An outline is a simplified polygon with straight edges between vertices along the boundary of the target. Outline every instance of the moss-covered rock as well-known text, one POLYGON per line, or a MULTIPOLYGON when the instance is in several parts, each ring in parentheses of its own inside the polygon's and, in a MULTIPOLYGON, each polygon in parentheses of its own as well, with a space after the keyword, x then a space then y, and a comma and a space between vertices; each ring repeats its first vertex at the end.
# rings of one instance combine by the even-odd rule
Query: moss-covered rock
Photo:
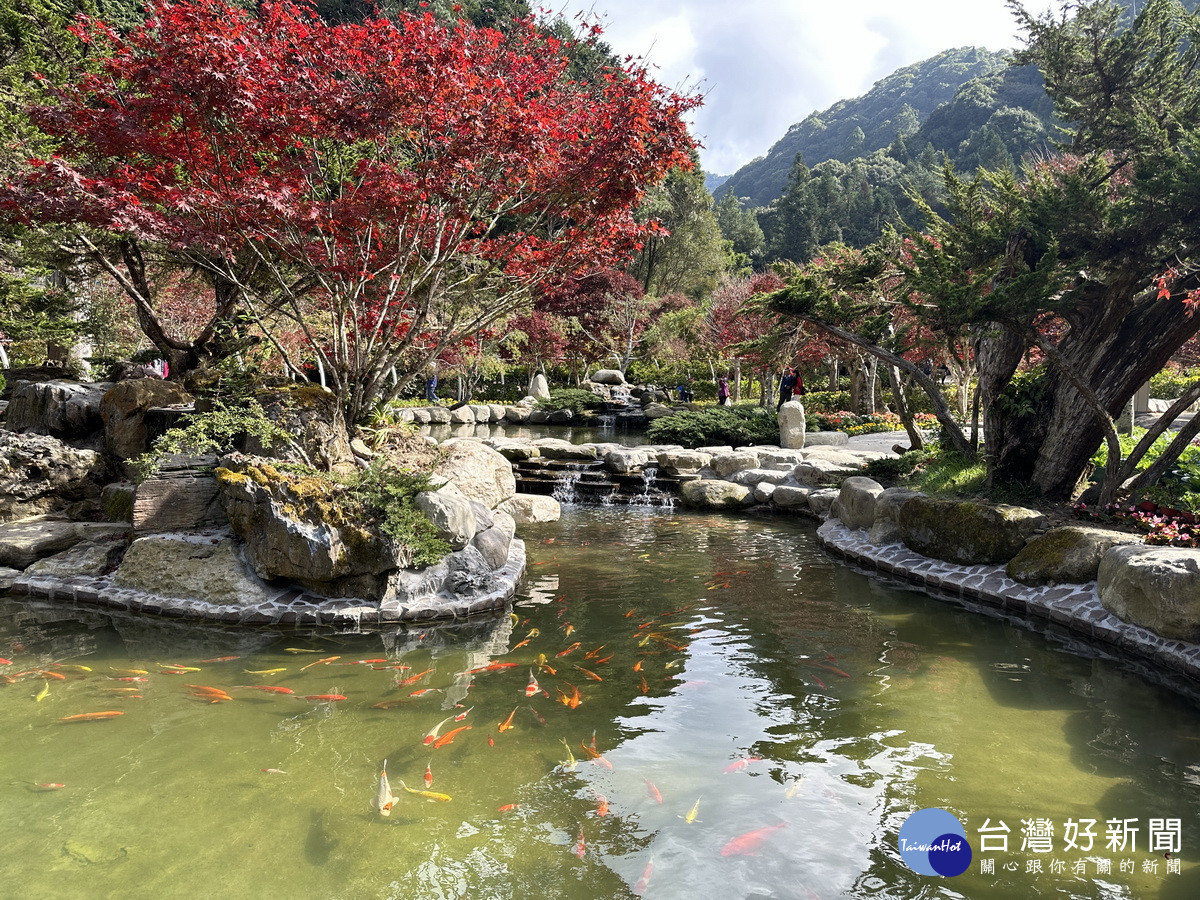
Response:
POLYGON ((1047 527, 1046 517, 1037 511, 1011 505, 989 505, 976 502, 922 497, 911 498, 900 507, 899 522, 901 541, 919 554, 963 565, 1006 563, 1024 548, 1027 540, 1047 527))
POLYGON ((1085 583, 1096 579, 1101 560, 1111 547, 1123 544, 1141 544, 1141 537, 1098 528, 1078 526, 1067 526, 1053 529, 1031 539, 1008 564, 1006 572, 1014 581, 1031 586, 1065 583, 1085 583))
POLYGON ((324 477, 288 471, 265 459, 230 453, 215 472, 224 506, 233 530, 245 544, 246 558, 259 578, 285 580, 331 596, 354 596, 378 600, 386 585, 386 573, 412 563, 413 550, 379 532, 365 521, 362 511, 343 487, 324 477))
MULTIPOLYGON (((281 385, 259 388, 253 396, 262 407, 267 417, 290 434, 308 457, 307 462, 324 471, 349 473, 355 470, 354 456, 342 411, 334 394, 314 383, 286 382, 281 385)), ((247 438, 246 450, 248 454, 276 458, 292 462, 305 462, 295 450, 280 441, 267 448, 252 438, 247 438)))

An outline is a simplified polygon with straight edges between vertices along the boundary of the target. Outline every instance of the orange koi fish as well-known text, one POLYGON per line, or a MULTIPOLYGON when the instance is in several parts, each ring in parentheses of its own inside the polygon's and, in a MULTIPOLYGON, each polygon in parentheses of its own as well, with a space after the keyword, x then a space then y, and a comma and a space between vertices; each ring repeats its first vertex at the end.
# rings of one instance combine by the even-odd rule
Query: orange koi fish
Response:
POLYGON ((314 666, 322 664, 329 664, 340 659, 340 656, 330 656, 313 662, 302 667, 301 667, 300 671, 304 671, 314 666))
POLYGON ((640 878, 631 891, 637 896, 642 896, 647 888, 650 879, 653 872, 654 865, 651 859, 648 863, 640 878))
POLYGON ((333 702, 348 700, 347 696, 339 694, 316 694, 312 695, 306 695, 304 699, 315 701, 326 701, 333 702))
POLYGON ((514 708, 508 717, 504 721, 499 724, 498 729, 501 733, 513 727, 513 721, 517 708, 514 708))
POLYGON ((601 645, 595 649, 585 653, 585 659, 594 659, 599 653, 607 645, 601 645))
POLYGON ((582 827, 579 832, 577 843, 573 849, 574 854, 579 858, 582 859, 586 852, 586 846, 582 827))
POLYGON ((643 777, 643 780, 647 787, 649 795, 660 805, 663 803, 663 798, 660 791, 653 782, 643 777))
POLYGON ((814 682, 821 688, 825 690, 829 689, 827 684, 823 680, 818 677, 814 675, 812 677, 814 682))
POLYGON ((568 655, 573 652, 579 648, 580 644, 579 642, 575 642, 562 651, 558 652, 555 657, 562 657, 568 655))
POLYGON ((536 719, 540 725, 544 726, 547 724, 546 720, 533 706, 529 706, 528 708, 536 719))
POLYGON ((297 648, 293 648, 289 647, 283 649, 287 652, 296 653, 318 653, 323 651, 315 649, 297 648))
POLYGON ((512 649, 518 649, 527 645, 531 642, 527 637, 514 645, 512 649))
POLYGON ((566 636, 570 635, 574 632, 575 628, 572 624, 566 622, 562 627, 566 636))
POLYGON ((741 769, 753 762, 761 761, 762 757, 751 756, 736 760, 723 769, 723 773, 731 773, 741 769))
POLYGON ((640 660, 631 668, 635 672, 641 672, 643 665, 644 660, 640 660))
POLYGON ((342 665, 369 665, 388 662, 386 658, 376 658, 372 659, 363 659, 347 663, 343 663, 342 665))
POLYGON ((454 721, 463 721, 469 713, 473 710, 473 706, 466 709, 461 713, 454 716, 454 721))
POLYGON ((47 678, 51 678, 57 680, 66 680, 66 676, 58 672, 43 670, 34 670, 39 674, 47 678))
POLYGON ((431 769, 431 762, 427 762, 427 765, 424 776, 424 782, 427 789, 432 787, 433 781, 433 775, 431 769))
POLYGON ((520 808, 520 804, 516 803, 511 803, 498 807, 497 812, 501 812, 501 813, 515 810, 520 808))
POLYGON ((594 664, 598 665, 601 664, 605 664, 609 662, 614 658, 615 654, 609 654, 611 655, 602 658, 598 658, 594 660, 594 664))
POLYGON ((471 730, 472 726, 467 725, 456 728, 448 732, 433 743, 434 749, 439 749, 447 744, 452 743, 455 736, 462 731, 471 730))
POLYGON ((269 686, 255 685, 253 686, 238 686, 269 693, 284 694, 294 694, 293 690, 289 688, 281 686, 269 686))
POLYGON ((123 694, 136 693, 143 689, 135 687, 123 687, 121 688, 108 688, 102 689, 102 692, 112 694, 123 694))
POLYGON ((411 666, 405 665, 386 665, 382 666, 374 665, 371 668, 378 671, 389 670, 406 671, 411 670, 411 666))
POLYGON ((426 675, 431 673, 434 669, 430 668, 410 677, 396 682, 397 686, 407 686, 413 684, 426 675))
POLYGON ((441 728, 446 724, 453 720, 455 716, 451 716, 444 719, 438 723, 431 729, 426 734, 423 739, 423 745, 429 745, 435 742, 439 737, 441 728))
POLYGON ((603 817, 607 816, 609 809, 608 801, 604 795, 597 795, 598 801, 597 813, 599 817, 603 817))
POLYGON ((56 668, 78 673, 89 673, 93 671, 91 668, 85 665, 73 664, 68 664, 56 662, 53 664, 56 668))
POLYGON ((174 673, 198 672, 202 670, 199 667, 185 666, 177 664, 159 664, 160 669, 167 670, 174 673))
POLYGON ((240 656, 234 655, 226 656, 201 660, 198 662, 207 663, 222 662, 234 660, 240 658, 240 656))
POLYGON ((442 689, 430 688, 424 688, 413 691, 408 695, 411 697, 420 697, 432 692, 442 692, 442 689))
POLYGON ((64 723, 105 720, 124 715, 123 711, 102 711, 100 712, 92 712, 73 715, 61 718, 57 721, 64 723))
POLYGON ((186 684, 184 686, 190 688, 193 695, 209 700, 214 703, 225 701, 233 701, 233 698, 224 690, 216 687, 186 684))
POLYGON ((148 670, 125 668, 108 667, 112 671, 119 675, 128 676, 144 676, 149 674, 148 670))
POLYGON ((531 697, 537 693, 541 689, 531 669, 529 677, 529 680, 525 689, 525 694, 527 697, 531 697))
POLYGON ((645 675, 641 676, 640 675, 639 688, 642 694, 648 693, 648 685, 644 676, 645 675))
POLYGON ((588 678, 595 681, 602 682, 604 679, 596 673, 585 668, 576 665, 573 667, 580 671, 588 678))
POLYGON ((130 682, 143 683, 148 682, 149 678, 140 676, 126 676, 114 679, 123 682, 130 682))
POLYGON ((469 675, 478 674, 484 672, 493 672, 515 667, 519 664, 517 663, 503 663, 494 661, 486 665, 458 673, 460 675, 469 675))
POLYGON ((267 774, 280 775, 285 775, 289 774, 285 771, 277 768, 261 768, 260 771, 267 774))
POLYGON ((624 615, 625 618, 629 618, 636 614, 636 609, 631 609, 626 611, 624 615))
POLYGON ((746 855, 754 855, 765 839, 773 832, 786 827, 787 823, 780 823, 754 830, 734 838, 724 845, 721 851, 721 856, 746 855))
POLYGON ((547 664, 545 653, 538 655, 537 663, 538 671, 541 672, 548 672, 551 676, 555 676, 557 674, 555 669, 547 664))
POLYGON ((571 688, 573 692, 569 696, 563 693, 561 689, 557 690, 559 702, 568 707, 574 709, 578 707, 582 702, 582 698, 579 689, 575 686, 568 683, 567 686, 571 688))

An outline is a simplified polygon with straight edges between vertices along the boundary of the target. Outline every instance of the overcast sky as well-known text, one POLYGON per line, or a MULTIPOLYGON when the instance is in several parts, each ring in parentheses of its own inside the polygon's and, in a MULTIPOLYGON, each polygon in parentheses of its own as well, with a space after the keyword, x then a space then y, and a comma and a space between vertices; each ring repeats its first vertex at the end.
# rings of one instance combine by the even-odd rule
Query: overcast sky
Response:
MULTIPOLYGON (((605 39, 619 55, 643 56, 655 69, 656 80, 670 87, 686 86, 706 94, 705 106, 694 116, 694 132, 703 143, 701 159, 705 170, 725 176, 770 148, 791 126, 814 111, 865 93, 875 81, 898 69, 953 47, 972 45, 996 50, 1019 47, 1018 28, 1003 0, 692 0, 573 0, 561 7, 568 16, 591 9, 605 28, 605 39)), ((1030 10, 1059 6, 1046 0, 1025 0, 1030 10)))

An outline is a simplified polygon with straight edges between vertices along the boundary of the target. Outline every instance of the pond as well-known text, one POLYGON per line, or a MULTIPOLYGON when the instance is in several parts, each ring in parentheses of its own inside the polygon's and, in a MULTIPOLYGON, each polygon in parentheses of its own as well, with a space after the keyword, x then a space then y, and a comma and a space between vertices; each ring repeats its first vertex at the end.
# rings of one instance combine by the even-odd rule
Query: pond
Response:
POLYGON ((808 524, 625 508, 565 507, 562 522, 526 529, 531 566, 512 618, 460 628, 366 635, 224 631, 0 600, 0 671, 14 681, 1 685, 0 878, 7 898, 121 897, 528 898, 1132 897, 1200 896, 1200 717, 1192 700, 1148 682, 1119 662, 1067 653, 1065 638, 1039 634, 860 575, 821 554, 808 524), (898 831, 910 812, 940 806, 961 819, 977 858, 955 879, 915 875, 896 852, 898 831), (1046 820, 1053 830, 1051 852, 1022 848, 1022 820, 1046 820), (1065 824, 1096 819, 1094 850, 1064 850, 1065 824), (1136 848, 1112 852, 1106 845, 1107 820, 1134 820, 1136 848), (387 818, 372 808, 384 759, 396 804, 387 818), (979 853, 979 828, 1009 827, 1008 850, 979 853), (1152 827, 1157 839, 1178 833, 1183 852, 1150 851, 1152 827), (123 713, 91 721, 61 721, 94 712, 123 713))

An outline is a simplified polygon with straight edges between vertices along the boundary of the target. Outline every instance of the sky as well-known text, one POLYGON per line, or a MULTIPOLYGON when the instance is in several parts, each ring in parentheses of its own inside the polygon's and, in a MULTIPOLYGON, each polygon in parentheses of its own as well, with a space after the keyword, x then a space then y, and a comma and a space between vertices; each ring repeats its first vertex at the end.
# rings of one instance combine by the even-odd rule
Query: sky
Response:
MULTIPOLYGON (((693 133, 702 141, 701 159, 704 170, 726 176, 754 158, 765 154, 793 123, 838 101, 863 95, 880 77, 953 47, 972 45, 996 50, 1020 47, 1017 24, 1003 0, 673 0, 573 0, 560 7, 568 17, 586 11, 605 28, 604 38, 617 54, 644 57, 660 84, 705 94, 705 105, 693 116, 693 133)), ((1059 6, 1047 0, 1025 0, 1031 12, 1059 6)))

